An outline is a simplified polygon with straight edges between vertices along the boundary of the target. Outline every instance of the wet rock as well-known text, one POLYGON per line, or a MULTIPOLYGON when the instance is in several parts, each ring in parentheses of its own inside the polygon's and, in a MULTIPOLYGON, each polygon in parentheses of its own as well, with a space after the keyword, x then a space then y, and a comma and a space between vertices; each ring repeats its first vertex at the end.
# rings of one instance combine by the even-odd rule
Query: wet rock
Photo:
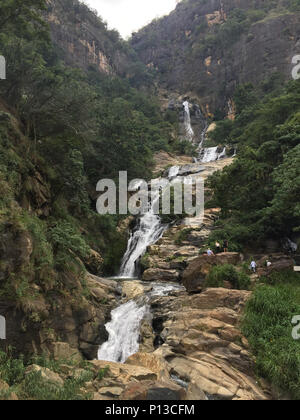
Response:
POLYGON ((146 380, 155 381, 158 379, 158 375, 145 367, 133 365, 116 363, 117 362, 97 361, 93 361, 89 362, 94 366, 94 369, 98 372, 101 370, 108 368, 108 372, 105 377, 105 381, 109 381, 112 383, 119 383, 125 385, 132 381, 142 381, 146 380))
POLYGON ((203 401, 207 400, 207 398, 205 394, 196 381, 192 381, 189 385, 187 391, 186 400, 199 401, 203 401))
POLYGON ((143 320, 141 324, 140 333, 140 344, 139 348, 141 352, 150 353, 154 351, 154 347, 155 335, 152 328, 151 324, 147 320, 143 320))
POLYGON ((122 284, 122 293, 126 298, 126 300, 130 300, 135 299, 143 295, 144 295, 145 291, 144 285, 139 281, 124 281, 122 284))

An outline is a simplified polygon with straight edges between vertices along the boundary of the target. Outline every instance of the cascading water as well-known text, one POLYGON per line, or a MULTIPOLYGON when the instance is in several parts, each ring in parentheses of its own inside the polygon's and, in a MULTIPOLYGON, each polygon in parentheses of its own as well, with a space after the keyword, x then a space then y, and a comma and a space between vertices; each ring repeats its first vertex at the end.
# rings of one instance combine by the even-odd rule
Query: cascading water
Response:
POLYGON ((189 102, 187 101, 186 100, 183 104, 184 110, 184 123, 186 135, 187 140, 188 140, 191 142, 193 142, 194 136, 195 135, 191 124, 191 119, 189 106, 189 102))
POLYGON ((141 322, 146 318, 150 316, 150 310, 149 303, 150 297, 159 296, 164 296, 175 290, 183 290, 183 286, 172 284, 152 284, 153 288, 149 294, 139 299, 138 301, 132 300, 120 306, 111 312, 111 321, 105 325, 106 329, 109 334, 108 341, 103 344, 99 349, 98 354, 98 360, 124 363, 129 357, 139 351, 139 342, 141 322))
POLYGON ((159 197, 151 204, 149 211, 140 218, 137 227, 132 233, 128 242, 127 249, 123 258, 119 278, 134 278, 137 273, 137 264, 142 256, 144 255, 148 247, 160 239, 167 227, 168 226, 162 224, 159 216, 154 213, 154 207, 159 197))
POLYGON ((101 346, 98 352, 98 360, 101 360, 124 363, 131 355, 139 351, 139 339, 141 322, 149 311, 149 306, 145 303, 140 304, 132 300, 120 306, 111 312, 112 321, 106 324, 106 329, 109 334, 109 340, 101 346))
MULTIPOLYGON (((148 247, 149 246, 155 244, 162 236, 168 226, 162 223, 160 217, 153 211, 157 207, 157 203, 160 198, 159 193, 158 195, 153 199, 148 212, 141 216, 135 229, 132 233, 128 242, 127 249, 122 261, 120 272, 118 277, 123 278, 133 278, 137 275, 138 269, 138 264, 140 259, 145 253, 148 247)), ((180 168, 179 166, 174 166, 169 169, 168 175, 168 179, 173 182, 176 181, 180 168)), ((159 178, 158 180, 152 180, 153 186, 155 186, 155 181, 160 182, 159 178)))
POLYGON ((173 178, 177 176, 180 170, 180 167, 178 166, 174 166, 170 168, 168 173, 168 177, 169 179, 173 178))
POLYGON ((226 157, 226 146, 220 154, 218 151, 218 147, 210 147, 212 148, 208 148, 202 149, 202 153, 203 153, 202 157, 200 159, 202 163, 207 163, 219 160, 225 157, 226 157))

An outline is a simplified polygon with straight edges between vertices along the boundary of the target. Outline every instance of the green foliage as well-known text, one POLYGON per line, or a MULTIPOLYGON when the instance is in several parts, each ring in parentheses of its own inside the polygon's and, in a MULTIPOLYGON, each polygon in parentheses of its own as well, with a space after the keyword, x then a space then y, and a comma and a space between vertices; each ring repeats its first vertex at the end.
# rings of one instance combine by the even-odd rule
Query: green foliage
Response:
MULTIPOLYGON (((228 236, 232 241, 240 246, 253 243, 259 243, 270 237, 280 237, 292 235, 299 227, 299 176, 300 104, 300 85, 299 80, 288 84, 279 95, 276 88, 275 93, 267 95, 260 103, 253 105, 248 93, 250 92, 250 97, 255 94, 250 86, 238 89, 240 101, 239 106, 240 112, 232 126, 230 131, 226 133, 227 140, 235 143, 238 147, 238 156, 232 165, 213 175, 209 183, 214 191, 213 204, 222 208, 222 212, 224 228, 222 234, 228 236)), ((218 137, 224 125, 223 121, 216 132, 218 137)))
POLYGON ((297 273, 290 273, 288 274, 278 275, 270 280, 273 286, 267 285, 261 285, 257 287, 251 299, 247 305, 243 323, 243 332, 249 340, 250 345, 256 356, 257 374, 264 377, 297 400, 300 398, 300 389, 299 385, 300 371, 300 342, 292 339, 292 318, 300 313, 300 294, 299 277, 297 273))
MULTIPOLYGON (((92 396, 89 394, 83 394, 81 390, 84 384, 90 380, 91 376, 90 374, 84 375, 78 378, 66 379, 63 386, 58 385, 55 383, 48 382, 43 379, 40 372, 33 372, 27 375, 26 375, 23 386, 24 388, 24 394, 23 398, 36 400, 43 401, 67 401, 74 400, 72 401, 90 400, 92 396)), ((21 390, 20 392, 21 396, 22 394, 21 390)))
POLYGON ((2 0, 0 7, 0 52, 6 57, 8 78, 0 83, 0 96, 5 102, 4 108, 14 109, 14 116, 2 111, 2 99, 0 115, 0 216, 10 214, 16 200, 43 217, 38 226, 37 220, 28 216, 27 229, 35 231, 35 256, 28 271, 35 270, 38 277, 46 278, 46 265, 65 270, 70 269, 78 259, 85 255, 90 245, 104 256, 104 269, 106 274, 115 274, 126 245, 126 239, 116 231, 118 221, 113 217, 102 218, 95 214, 95 188, 98 181, 103 178, 118 180, 119 171, 128 170, 128 179, 141 178, 150 178, 153 165, 153 153, 162 149, 170 151, 179 149, 186 150, 186 146, 174 140, 177 121, 161 113, 159 103, 145 87, 152 83, 152 73, 138 59, 136 54, 129 44, 124 42, 116 31, 110 31, 100 17, 93 14, 86 5, 74 0, 49 4, 42 0, 31 0, 24 2, 17 0, 2 0), (41 16, 45 7, 62 13, 69 22, 87 19, 95 26, 101 35, 102 48, 112 60, 116 59, 127 78, 102 74, 92 65, 86 73, 68 66, 61 61, 60 52, 51 42, 48 29, 41 16), (44 190, 37 191, 40 182, 45 183, 50 195, 45 204, 46 210, 36 207, 44 190), (79 229, 85 230, 85 238, 79 233, 79 229), (137 90, 142 85, 144 89, 137 90))
POLYGON ((185 229, 181 229, 176 236, 174 241, 176 245, 182 245, 183 242, 186 241, 188 236, 191 231, 196 230, 192 228, 187 228, 185 229))
POLYGON ((81 258, 85 258, 89 253, 90 249, 83 238, 77 230, 70 223, 63 221, 57 223, 54 227, 49 230, 49 238, 53 246, 54 252, 56 256, 56 261, 59 267, 63 267, 70 259, 74 259, 74 254, 81 258))
POLYGON ((25 367, 23 358, 21 357, 17 359, 13 359, 11 355, 11 350, 10 348, 8 353, 0 351, 0 378, 9 385, 12 386, 17 384, 23 380, 25 372, 25 367))
POLYGON ((243 272, 239 272, 233 265, 229 264, 222 265, 218 265, 212 268, 208 275, 205 283, 206 287, 224 287, 224 282, 229 282, 234 289, 241 290, 248 290, 251 284, 250 277, 243 272))
POLYGON ((144 271, 150 268, 150 257, 149 259, 150 255, 147 253, 143 255, 140 261, 140 265, 143 272, 144 271))
MULTIPOLYGON (((24 361, 23 356, 16 359, 13 358, 11 348, 8 353, 0 352, 0 379, 8 384, 12 388, 5 394, 1 393, 0 398, 4 399, 8 398, 11 392, 15 392, 19 398, 26 400, 57 400, 61 401, 70 400, 87 400, 91 399, 92 395, 88 393, 82 392, 82 388, 88 382, 94 379, 95 375, 91 366, 86 362, 82 362, 75 364, 67 360, 57 360, 49 359, 44 356, 36 357, 32 360, 28 362, 24 361), (34 371, 30 373, 26 372, 27 369, 32 363, 64 376, 63 373, 62 365, 70 371, 69 377, 65 378, 63 385, 52 382, 42 377, 41 372, 34 371), (83 372, 79 375, 72 375, 72 372, 76 372, 76 368, 81 368, 83 372)), ((96 379, 100 381, 107 375, 109 368, 106 368, 99 371, 96 379)))

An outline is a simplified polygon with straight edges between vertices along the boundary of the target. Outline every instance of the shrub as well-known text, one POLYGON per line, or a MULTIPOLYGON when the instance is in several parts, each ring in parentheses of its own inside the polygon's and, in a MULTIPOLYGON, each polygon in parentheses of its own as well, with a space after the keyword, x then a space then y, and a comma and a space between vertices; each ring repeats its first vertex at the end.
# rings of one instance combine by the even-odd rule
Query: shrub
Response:
POLYGON ((213 267, 207 277, 206 282, 206 287, 224 287, 225 282, 229 282, 234 289, 243 290, 248 290, 251 284, 249 276, 242 272, 238 272, 234 266, 230 264, 224 264, 226 265, 221 265, 213 267))

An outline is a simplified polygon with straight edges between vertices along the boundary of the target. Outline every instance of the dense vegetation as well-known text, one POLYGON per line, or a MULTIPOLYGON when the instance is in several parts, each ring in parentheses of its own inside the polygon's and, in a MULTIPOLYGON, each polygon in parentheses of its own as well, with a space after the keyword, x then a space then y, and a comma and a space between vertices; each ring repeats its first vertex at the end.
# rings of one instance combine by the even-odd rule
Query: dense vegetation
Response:
POLYGON ((274 274, 271 278, 265 280, 266 283, 257 287, 252 297, 247 306, 243 322, 243 332, 248 339, 251 347, 256 357, 256 362, 257 374, 269 380, 280 389, 286 391, 288 395, 298 400, 300 396, 300 341, 293 339, 292 332, 293 327, 292 319, 300 313, 300 293, 299 278, 298 273, 274 274))
POLYGON ((260 246, 266 238, 281 239, 287 236, 297 238, 300 226, 300 143, 300 81, 289 82, 285 88, 278 89, 278 83, 262 86, 266 90, 263 99, 259 100, 261 96, 261 88, 255 88, 251 85, 242 86, 236 91, 237 117, 234 122, 227 120, 219 123, 216 130, 211 135, 216 142, 220 141, 235 145, 238 149, 238 156, 234 163, 222 172, 214 175, 211 180, 211 185, 214 190, 214 205, 222 206, 222 213, 223 237, 230 239, 232 245, 238 249, 246 245, 260 246))
MULTIPOLYGON (((151 175, 153 151, 173 148, 173 127, 162 115, 158 105, 149 92, 144 93, 131 86, 131 80, 101 74, 92 66, 87 73, 66 66, 59 56, 60 52, 51 42, 47 26, 41 17, 46 3, 42 0, 31 0, 25 3, 18 0, 4 0, 0 6, 0 51, 7 61, 7 79, 0 84, 1 109, 0 156, 1 186, 1 231, 5 232, 10 222, 16 231, 26 230, 35 237, 36 260, 32 262, 36 269, 42 266, 49 282, 55 271, 69 270, 79 257, 83 259, 88 256, 90 246, 104 256, 104 272, 112 274, 118 266, 126 241, 116 229, 119 218, 95 214, 95 185, 100 178, 111 178, 117 181, 119 170, 127 170, 129 179, 140 177, 145 178, 151 175), (43 185, 43 195, 47 197, 41 209, 33 199, 37 192, 35 186, 40 181, 43 185), (15 207, 15 200, 23 207, 15 207)), ((105 47, 112 50, 114 44, 126 50, 125 45, 116 32, 107 30, 100 18, 93 17, 107 40, 105 47)), ((76 14, 91 14, 85 6, 72 1, 76 14)), ((131 61, 134 66, 133 53, 128 46, 131 61)), ((146 81, 148 71, 143 67, 146 81)), ((136 62, 140 72, 142 66, 136 62)))

